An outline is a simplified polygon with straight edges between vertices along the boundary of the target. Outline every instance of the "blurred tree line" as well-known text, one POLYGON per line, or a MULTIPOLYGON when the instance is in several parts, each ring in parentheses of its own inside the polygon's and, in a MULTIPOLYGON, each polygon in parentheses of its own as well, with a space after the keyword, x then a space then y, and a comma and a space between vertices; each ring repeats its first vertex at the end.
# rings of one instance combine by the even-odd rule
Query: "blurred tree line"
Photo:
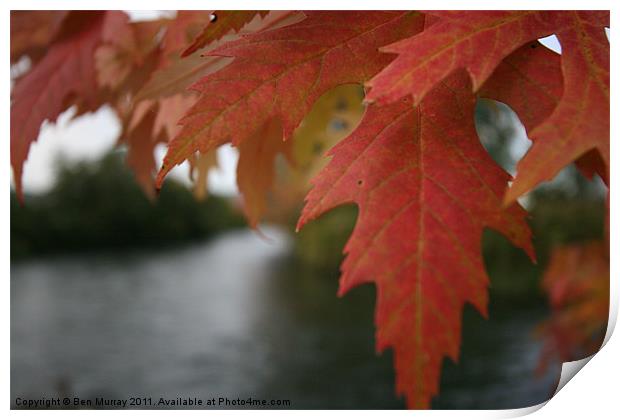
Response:
POLYGON ((167 180, 155 201, 150 201, 136 183, 132 174, 125 164, 123 151, 111 151, 98 161, 71 164, 64 162, 59 163, 56 185, 48 192, 41 195, 26 196, 24 206, 19 205, 13 190, 11 194, 11 260, 36 255, 54 253, 170 245, 182 241, 203 239, 227 229, 245 226, 244 219, 228 198, 212 196, 203 201, 197 201, 187 187, 171 179, 167 180))

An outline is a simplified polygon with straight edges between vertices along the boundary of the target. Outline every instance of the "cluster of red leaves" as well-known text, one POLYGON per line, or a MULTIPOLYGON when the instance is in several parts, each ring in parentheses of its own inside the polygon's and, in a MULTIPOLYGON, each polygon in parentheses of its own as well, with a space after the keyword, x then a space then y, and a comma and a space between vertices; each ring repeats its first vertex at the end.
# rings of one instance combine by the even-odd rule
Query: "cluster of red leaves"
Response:
POLYGON ((238 179, 250 224, 256 225, 264 208, 264 195, 273 178, 273 158, 279 153, 288 154, 285 144, 319 97, 334 87, 352 82, 367 86, 367 109, 360 126, 329 152, 333 159, 313 181, 298 227, 337 205, 354 201, 359 207, 359 220, 345 249, 340 294, 361 283, 373 281, 377 288, 377 349, 393 348, 398 392, 406 397, 409 407, 426 408, 437 391, 443 357, 458 360, 462 306, 468 301, 486 315, 488 280, 481 257, 481 233, 486 226, 498 230, 534 258, 525 212, 514 200, 574 161, 587 174, 597 173, 609 184, 609 44, 603 27, 609 26, 609 12, 533 11, 419 12, 398 11, 346 12, 180 12, 174 19, 135 23, 122 12, 15 12, 11 14, 11 61, 27 56, 33 68, 14 83, 11 117, 11 158, 18 194, 24 161, 44 119, 52 122, 68 105, 76 105, 78 115, 110 103, 124 124, 120 140, 129 146, 128 161, 145 190, 152 193, 174 166, 188 160, 204 175, 210 153, 228 141, 240 149, 238 179), (478 96, 505 102, 520 116, 534 145, 519 165, 512 187, 506 190, 510 176, 494 163, 479 143, 472 116, 478 96), (555 33, 563 47, 561 57, 541 46, 536 40, 555 33), (168 143, 168 151, 155 181, 153 149, 158 142, 168 143))

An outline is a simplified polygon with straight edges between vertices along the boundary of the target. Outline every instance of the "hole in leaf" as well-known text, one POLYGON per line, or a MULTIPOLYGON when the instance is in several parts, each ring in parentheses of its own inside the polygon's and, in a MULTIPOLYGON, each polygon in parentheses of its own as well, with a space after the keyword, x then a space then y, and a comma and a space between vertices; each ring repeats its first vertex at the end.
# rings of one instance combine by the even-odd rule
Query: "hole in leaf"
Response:
POLYGON ((213 14, 210 14, 209 18, 211 23, 215 23, 217 20, 217 15, 215 13, 211 13, 213 14))
POLYGON ((551 35, 544 38, 540 38, 538 41, 545 47, 559 54, 561 54, 561 45, 558 39, 555 35, 551 35))
POLYGON ((348 129, 349 125, 347 121, 339 118, 335 118, 330 121, 330 128, 335 131, 343 131, 347 129, 348 129))
POLYGON ((516 174, 516 164, 525 153, 531 143, 527 138, 525 129, 514 112, 509 107, 504 104, 490 100, 478 100, 476 108, 475 121, 477 133, 483 146, 496 163, 512 175, 516 174))

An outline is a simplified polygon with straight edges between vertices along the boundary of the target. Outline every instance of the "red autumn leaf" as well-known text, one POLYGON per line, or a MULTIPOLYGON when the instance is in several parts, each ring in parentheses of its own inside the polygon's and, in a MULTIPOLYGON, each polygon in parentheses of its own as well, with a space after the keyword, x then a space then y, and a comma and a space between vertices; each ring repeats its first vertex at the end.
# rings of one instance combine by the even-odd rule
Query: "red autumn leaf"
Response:
POLYGON ((538 335, 543 338, 544 343, 539 362, 539 371, 543 371, 551 361, 564 362, 577 360, 591 355, 601 347, 606 330, 609 313, 609 247, 601 243, 587 243, 589 244, 565 246, 554 250, 548 267, 544 274, 543 287, 548 295, 551 308, 551 317, 537 328, 538 335))
POLYGON ((244 10, 242 11, 215 11, 211 13, 210 20, 194 40, 181 54, 182 57, 188 56, 212 42, 218 40, 231 31, 237 32, 245 25, 251 21, 258 14, 264 16, 269 12, 265 11, 258 11, 244 10))
POLYGON ((103 21, 115 12, 91 13, 81 23, 80 30, 52 45, 45 55, 32 70, 16 82, 12 94, 13 101, 11 107, 11 163, 13 168, 16 191, 20 198, 22 194, 21 180, 24 161, 28 155, 31 143, 36 140, 42 123, 47 120, 53 122, 61 112, 67 108, 67 101, 70 95, 74 96, 83 109, 94 109, 99 102, 96 83, 94 61, 94 50, 101 41, 103 21))
POLYGON ((394 101, 408 94, 412 95, 415 103, 419 103, 434 86, 457 69, 466 68, 472 79, 474 91, 479 88, 503 59, 513 51, 530 41, 552 34, 549 12, 521 11, 510 11, 448 12, 427 12, 439 18, 436 22, 420 34, 385 47, 382 51, 399 54, 397 58, 380 73, 367 84, 373 88, 368 96, 368 100, 394 101))
POLYGON ((581 19, 581 15, 575 13, 573 26, 556 34, 562 46, 562 71, 564 79, 564 91, 561 99, 553 114, 529 134, 534 144, 517 166, 517 175, 513 184, 506 194, 506 202, 510 203, 542 181, 551 179, 564 167, 594 149, 599 155, 604 166, 603 178, 608 184, 609 176, 610 152, 609 142, 610 130, 609 62, 610 58, 609 45, 604 29, 600 26, 591 25, 588 21, 581 19))
POLYGON ((528 132, 549 117, 558 104, 563 91, 560 55, 548 49, 537 41, 525 45, 506 57, 497 67, 491 76, 480 89, 478 93, 482 97, 496 100, 506 104, 516 113, 528 132))
POLYGON ((429 11, 428 14, 439 19, 422 33, 387 46, 381 49, 386 52, 399 54, 397 58, 367 84, 373 88, 368 96, 368 100, 393 101, 410 93, 414 99, 414 103, 418 103, 440 81, 459 68, 465 68, 471 77, 476 92, 505 57, 528 42, 550 35, 573 25, 572 15, 575 14, 585 21, 603 27, 609 18, 608 13, 602 12, 507 11, 429 11))
MULTIPOLYGON (((562 99, 552 115, 529 134, 535 145, 517 168, 518 174, 512 187, 506 195, 506 203, 510 203, 542 181, 550 179, 564 167, 594 148, 598 151, 605 166, 603 179, 608 180, 609 152, 609 45, 602 27, 609 26, 609 11, 502 11, 458 12, 428 12, 439 19, 436 23, 420 34, 385 47, 383 51, 397 53, 396 59, 367 84, 372 87, 368 100, 392 101, 409 94, 418 102, 439 82, 456 69, 465 68, 472 78, 474 91, 478 90, 510 53, 528 42, 556 33, 563 47, 562 68, 564 87, 562 99)), ((531 73, 542 72, 534 68, 531 73)))
MULTIPOLYGON (((507 104, 516 112, 528 133, 548 118, 556 108, 562 97, 563 91, 563 81, 560 55, 542 46, 539 42, 535 41, 522 47, 503 60, 478 92, 480 96, 493 99, 507 104)), ((605 179, 605 166, 597 150, 591 150, 576 160, 576 165, 583 174, 589 178, 597 173, 605 179)))
POLYGON ((374 281, 377 287, 376 322, 378 351, 392 346, 397 377, 397 392, 406 396, 409 407, 424 408, 429 406, 431 397, 437 393, 442 362, 445 355, 456 361, 459 355, 462 307, 468 301, 485 316, 487 312, 487 277, 481 255, 481 238, 484 227, 491 227, 501 232, 533 256, 529 229, 525 222, 525 211, 518 206, 503 209, 502 197, 509 175, 496 165, 481 146, 474 127, 475 99, 465 74, 457 74, 441 84, 416 108, 408 99, 388 105, 371 105, 357 129, 329 152, 333 159, 313 181, 314 187, 309 194, 298 227, 336 206, 353 202, 359 206, 359 216, 355 229, 345 248, 347 255, 341 267, 339 295, 361 283, 374 281))
POLYGON ((11 62, 15 62, 23 56, 26 55, 32 58, 38 58, 45 52, 45 48, 52 42, 59 31, 68 11, 26 11, 12 10, 10 14, 10 48, 11 62))
POLYGON ((180 134, 172 140, 157 179, 160 186, 166 174, 175 166, 197 151, 205 152, 231 140, 237 146, 270 119, 276 118, 282 121, 284 139, 288 138, 320 95, 339 84, 363 82, 380 70, 392 58, 377 51, 377 47, 420 31, 423 20, 419 14, 408 12, 322 12, 308 12, 308 17, 301 22, 281 28, 250 35, 216 49, 212 54, 235 57, 234 62, 221 70, 204 78, 192 87, 202 96, 181 121, 183 127, 180 134))

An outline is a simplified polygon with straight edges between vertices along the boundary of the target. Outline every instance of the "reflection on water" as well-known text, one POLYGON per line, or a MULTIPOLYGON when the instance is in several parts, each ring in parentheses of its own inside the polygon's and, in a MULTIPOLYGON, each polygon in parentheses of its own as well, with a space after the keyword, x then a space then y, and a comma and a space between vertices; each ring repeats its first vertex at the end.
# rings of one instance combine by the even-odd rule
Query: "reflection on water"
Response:
MULTIPOLYGON (((211 242, 170 251, 114 254, 50 259, 14 264, 11 268, 11 399, 74 396, 85 398, 174 397, 291 399, 292 408, 404 408, 402 399, 395 398, 390 351, 379 357, 374 352, 373 304, 375 291, 370 285, 358 288, 339 300, 336 296, 336 278, 288 268, 284 258, 288 250, 288 238, 282 231, 266 229, 269 243, 248 230, 227 234, 211 242)), ((458 367, 445 362, 441 396, 434 401, 435 408, 508 408, 536 404, 546 398, 557 373, 537 380, 533 373, 538 346, 531 336, 531 328, 543 315, 532 311, 483 320, 470 309, 465 315, 463 356, 458 367)))

